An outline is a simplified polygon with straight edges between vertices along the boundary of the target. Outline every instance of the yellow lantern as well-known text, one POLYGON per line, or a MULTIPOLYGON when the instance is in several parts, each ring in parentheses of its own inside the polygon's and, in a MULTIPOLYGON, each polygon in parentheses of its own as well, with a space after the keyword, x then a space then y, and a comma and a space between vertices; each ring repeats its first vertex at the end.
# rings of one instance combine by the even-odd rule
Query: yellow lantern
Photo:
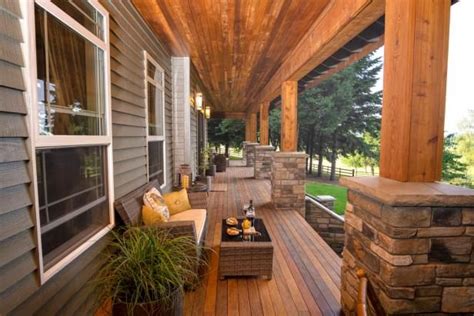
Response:
POLYGON ((205 109, 205 115, 206 119, 209 119, 211 115, 211 110, 210 106, 206 106, 205 109))
POLYGON ((196 93, 195 100, 196 106, 196 110, 201 111, 203 107, 203 98, 202 93, 196 93))

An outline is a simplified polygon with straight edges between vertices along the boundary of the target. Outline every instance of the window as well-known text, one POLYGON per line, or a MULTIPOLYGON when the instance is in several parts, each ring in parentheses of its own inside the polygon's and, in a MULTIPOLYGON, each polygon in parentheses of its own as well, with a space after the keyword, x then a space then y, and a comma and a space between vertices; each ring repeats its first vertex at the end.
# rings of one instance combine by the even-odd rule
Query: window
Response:
POLYGON ((41 282, 44 282, 70 262, 111 229, 113 225, 113 184, 110 112, 110 91, 108 55, 108 13, 94 0, 37 0, 29 12, 34 17, 35 35, 30 47, 31 63, 37 67, 33 77, 35 82, 32 111, 33 149, 36 156, 32 164, 35 174, 35 207, 39 227, 38 232, 41 282))
POLYGON ((145 51, 145 72, 146 78, 145 82, 146 92, 146 102, 147 108, 146 113, 147 119, 147 135, 148 157, 148 176, 149 180, 158 180, 162 187, 166 185, 166 180, 165 137, 164 98, 164 71, 145 51))

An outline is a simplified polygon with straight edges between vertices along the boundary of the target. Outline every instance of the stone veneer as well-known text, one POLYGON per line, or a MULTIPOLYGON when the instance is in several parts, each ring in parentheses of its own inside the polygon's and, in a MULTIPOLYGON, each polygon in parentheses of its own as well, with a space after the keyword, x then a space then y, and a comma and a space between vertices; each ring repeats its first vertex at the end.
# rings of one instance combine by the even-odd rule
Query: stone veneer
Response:
POLYGON ((249 142, 245 141, 244 143, 243 141, 243 147, 244 157, 246 162, 246 166, 249 167, 254 167, 255 155, 254 147, 259 145, 259 143, 249 142))
POLYGON ((272 155, 271 178, 272 194, 272 201, 276 209, 291 210, 297 210, 304 218, 305 214, 305 188, 304 190, 306 173, 306 154, 302 152, 274 152, 272 155))
POLYGON ((346 246, 343 252, 343 260, 341 286, 341 301, 346 315, 354 314, 357 295, 358 281, 355 272, 360 267, 366 271, 370 282, 386 312, 391 315, 432 313, 445 314, 474 313, 474 255, 473 251, 474 231, 474 191, 440 183, 404 183, 378 177, 346 178, 340 181, 349 188, 347 209, 345 215, 346 246))
POLYGON ((317 201, 315 197, 311 197, 307 196, 305 203, 305 219, 310 225, 337 254, 341 254, 344 246, 345 235, 344 226, 344 218, 341 216, 335 213, 330 209, 318 201, 317 201))
POLYGON ((256 179, 271 179, 271 175, 272 155, 275 149, 273 146, 267 145, 258 145, 254 147, 254 153, 255 157, 254 166, 254 175, 256 179))

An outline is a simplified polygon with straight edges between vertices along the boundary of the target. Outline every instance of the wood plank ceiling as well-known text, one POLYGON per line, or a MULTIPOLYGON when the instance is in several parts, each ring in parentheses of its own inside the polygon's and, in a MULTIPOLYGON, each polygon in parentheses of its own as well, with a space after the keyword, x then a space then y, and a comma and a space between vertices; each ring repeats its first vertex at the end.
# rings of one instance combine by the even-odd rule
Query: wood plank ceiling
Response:
POLYGON ((213 111, 222 112, 242 112, 255 102, 258 95, 283 62, 286 56, 297 44, 327 6, 330 0, 172 0, 133 0, 136 7, 158 35, 167 45, 175 56, 190 56, 204 84, 208 99, 213 106, 213 111))

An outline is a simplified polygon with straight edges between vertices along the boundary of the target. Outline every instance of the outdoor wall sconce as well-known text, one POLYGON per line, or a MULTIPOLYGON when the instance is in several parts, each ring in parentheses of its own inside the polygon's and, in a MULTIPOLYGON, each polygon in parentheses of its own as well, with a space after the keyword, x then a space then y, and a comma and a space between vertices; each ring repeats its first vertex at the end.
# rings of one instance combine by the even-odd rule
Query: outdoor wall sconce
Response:
POLYGON ((205 109, 205 115, 206 119, 209 119, 211 115, 211 110, 210 106, 206 106, 205 109))
POLYGON ((196 93, 195 100, 196 106, 196 110, 201 111, 203 108, 203 98, 202 93, 196 93))

